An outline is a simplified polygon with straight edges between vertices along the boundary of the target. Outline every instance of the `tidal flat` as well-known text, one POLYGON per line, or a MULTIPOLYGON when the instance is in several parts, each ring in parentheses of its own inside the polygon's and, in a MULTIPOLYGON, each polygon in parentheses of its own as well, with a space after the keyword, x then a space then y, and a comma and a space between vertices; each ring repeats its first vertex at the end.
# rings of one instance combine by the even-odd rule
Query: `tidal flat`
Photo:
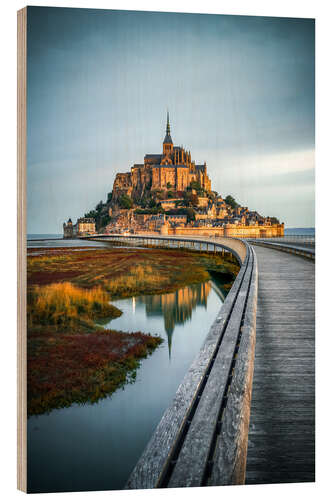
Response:
POLYGON ((141 295, 159 294, 176 291, 184 286, 208 281, 213 273, 222 277, 227 290, 240 268, 233 257, 225 258, 218 254, 202 253, 173 249, 93 248, 77 248, 29 249, 28 262, 28 415, 36 415, 76 403, 95 402, 111 394, 118 388, 134 380, 141 359, 151 354, 163 340, 159 337, 140 332, 127 332, 105 329, 95 322, 119 317, 123 312, 111 304, 113 300, 141 295))

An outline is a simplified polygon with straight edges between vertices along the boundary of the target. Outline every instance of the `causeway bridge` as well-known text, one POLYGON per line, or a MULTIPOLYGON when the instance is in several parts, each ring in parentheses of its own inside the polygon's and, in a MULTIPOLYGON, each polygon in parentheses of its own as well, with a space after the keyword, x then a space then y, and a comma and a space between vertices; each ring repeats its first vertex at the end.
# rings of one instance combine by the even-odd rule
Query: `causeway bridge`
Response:
POLYGON ((126 484, 126 489, 293 482, 311 482, 315 480, 315 288, 314 245, 255 240, 247 241, 234 238, 182 237, 143 235, 99 235, 87 238, 101 241, 110 240, 143 246, 181 247, 216 252, 232 252, 239 261, 241 268, 227 297, 210 329, 206 339, 135 467, 126 484))

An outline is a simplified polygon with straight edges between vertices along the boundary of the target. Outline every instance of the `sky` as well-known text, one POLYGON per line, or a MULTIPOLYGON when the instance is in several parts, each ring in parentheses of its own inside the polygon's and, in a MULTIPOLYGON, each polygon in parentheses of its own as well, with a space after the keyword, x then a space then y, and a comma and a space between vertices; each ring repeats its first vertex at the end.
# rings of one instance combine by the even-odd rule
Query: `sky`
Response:
POLYGON ((225 197, 230 193, 240 204, 267 216, 275 216, 288 227, 314 227, 315 97, 315 22, 311 19, 190 14, 40 7, 28 7, 27 169, 28 233, 62 233, 62 223, 70 217, 75 220, 93 208, 111 192, 116 172, 127 172, 134 163, 142 163, 145 153, 161 153, 165 130, 167 108, 170 114, 171 135, 175 145, 182 145, 191 152, 192 158, 198 165, 206 161, 213 188, 225 197))

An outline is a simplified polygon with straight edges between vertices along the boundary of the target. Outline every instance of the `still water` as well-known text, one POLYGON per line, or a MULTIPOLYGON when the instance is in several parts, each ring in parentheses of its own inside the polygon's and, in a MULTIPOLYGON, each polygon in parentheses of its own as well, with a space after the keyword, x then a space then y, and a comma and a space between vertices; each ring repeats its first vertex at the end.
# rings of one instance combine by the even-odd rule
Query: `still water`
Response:
POLYGON ((27 248, 63 248, 78 247, 76 248, 85 247, 108 247, 109 245, 105 242, 98 242, 86 240, 72 239, 63 239, 62 235, 52 234, 48 235, 44 234, 36 235, 38 234, 28 234, 27 248))
POLYGON ((220 286, 212 280, 205 283, 189 286, 172 293, 139 297, 114 301, 113 304, 123 311, 123 315, 104 326, 129 332, 138 331, 160 335, 165 341, 146 359, 142 360, 135 382, 117 391, 111 396, 95 404, 74 405, 69 408, 54 410, 50 414, 28 418, 28 492, 122 489, 127 479, 149 440, 163 413, 170 403, 189 366, 198 352, 224 300, 224 294, 220 286))

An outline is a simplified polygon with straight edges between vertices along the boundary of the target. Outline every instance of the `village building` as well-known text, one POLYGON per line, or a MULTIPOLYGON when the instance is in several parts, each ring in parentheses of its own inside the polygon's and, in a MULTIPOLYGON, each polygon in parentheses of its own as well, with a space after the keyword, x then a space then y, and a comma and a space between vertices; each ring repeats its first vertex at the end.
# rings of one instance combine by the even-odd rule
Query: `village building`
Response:
POLYGON ((202 197, 198 196, 198 207, 207 207, 209 202, 209 198, 207 197, 202 197))
POLYGON ((82 235, 87 234, 94 234, 96 231, 95 224, 95 220, 92 218, 79 218, 77 221, 76 225, 74 227, 74 234, 82 235))
POLYGON ((181 214, 171 214, 173 215, 168 215, 166 216, 167 220, 171 225, 184 226, 187 222, 187 215, 181 214))
POLYGON ((163 225, 164 226, 165 225, 167 216, 164 214, 160 214, 156 215, 151 215, 148 221, 147 228, 153 231, 155 231, 160 232, 163 225))
POLYGON ((178 201, 179 203, 179 199, 177 198, 173 199, 163 200, 160 202, 162 208, 165 210, 169 210, 175 208, 177 204, 178 201))
POLYGON ((64 238, 73 238, 73 226, 71 218, 69 218, 67 222, 68 223, 63 223, 63 234, 64 238))
POLYGON ((92 218, 81 218, 77 219, 77 222, 74 226, 70 217, 67 222, 63 224, 63 230, 64 238, 71 238, 75 237, 80 236, 95 234, 96 230, 95 225, 95 220, 92 218))

